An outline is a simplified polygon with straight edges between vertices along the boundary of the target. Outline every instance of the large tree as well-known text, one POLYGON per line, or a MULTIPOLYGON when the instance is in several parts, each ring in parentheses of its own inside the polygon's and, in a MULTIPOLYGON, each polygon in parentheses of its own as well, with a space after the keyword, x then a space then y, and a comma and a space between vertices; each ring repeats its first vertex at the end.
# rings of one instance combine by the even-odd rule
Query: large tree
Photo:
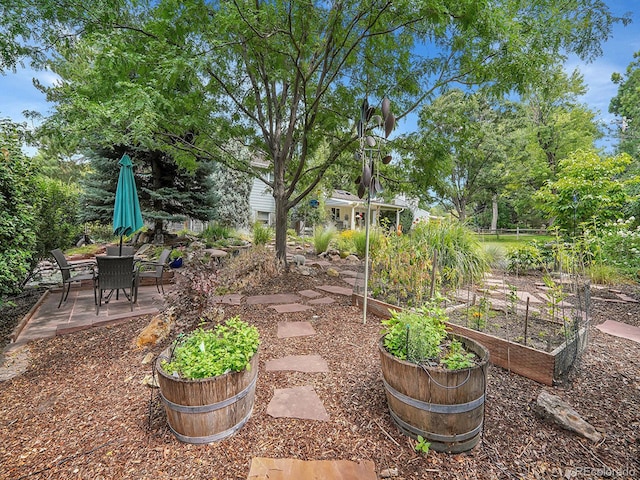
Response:
POLYGON ((119 171, 120 167, 118 162, 124 153, 129 153, 134 163, 134 171, 143 218, 154 223, 154 231, 161 232, 166 222, 183 221, 188 217, 204 221, 213 220, 217 200, 211 176, 213 166, 209 163, 201 162, 195 170, 190 172, 182 168, 165 152, 159 150, 149 151, 118 146, 95 151, 88 155, 91 167, 91 171, 84 182, 83 206, 81 217, 82 221, 97 221, 104 224, 110 224, 113 219, 113 211, 119 171))
POLYGON ((619 121, 620 127, 617 132, 619 140, 618 148, 622 152, 628 153, 635 159, 640 158, 640 52, 635 52, 633 61, 627 66, 626 74, 614 73, 611 80, 618 85, 618 90, 617 95, 610 101, 609 111, 619 117, 619 121))
POLYGON ((190 166, 199 158, 211 159, 258 177, 272 189, 276 205, 276 249, 279 259, 285 259, 287 215, 316 185, 345 150, 355 150, 357 137, 353 125, 361 100, 368 96, 375 105, 386 95, 392 99, 396 116, 403 117, 451 83, 483 85, 500 94, 538 82, 542 69, 570 51, 586 59, 600 53, 599 40, 609 37, 614 18, 604 0, 532 0, 528 2, 509 0, 399 0, 345 0, 337 2, 261 1, 208 2, 203 0, 138 2, 104 2, 67 6, 70 0, 44 0, 31 5, 29 0, 11 0, 7 24, 17 29, 17 10, 24 8, 24 19, 36 18, 33 27, 50 25, 42 20, 55 19, 42 37, 53 42, 53 33, 64 34, 66 42, 56 44, 59 56, 52 66, 63 78, 62 86, 49 92, 52 100, 59 102, 57 125, 67 138, 82 142, 96 135, 111 139, 112 143, 169 149, 178 161, 190 166), (272 176, 261 175, 246 158, 235 158, 226 148, 233 141, 243 141, 257 157, 270 163, 272 176), (326 144, 330 146, 321 164, 307 162, 326 144), (70 33, 82 31, 79 41, 69 41, 70 33))
POLYGON ((432 195, 447 208, 453 208, 454 215, 461 221, 465 221, 470 208, 488 194, 490 198, 499 193, 502 176, 498 167, 503 164, 506 150, 503 140, 505 136, 504 124, 500 119, 500 113, 497 106, 492 105, 484 95, 463 92, 455 89, 438 98, 420 112, 419 131, 412 139, 413 155, 406 158, 406 170, 411 180, 411 194, 428 203, 432 195), (438 169, 433 175, 436 164, 438 169))

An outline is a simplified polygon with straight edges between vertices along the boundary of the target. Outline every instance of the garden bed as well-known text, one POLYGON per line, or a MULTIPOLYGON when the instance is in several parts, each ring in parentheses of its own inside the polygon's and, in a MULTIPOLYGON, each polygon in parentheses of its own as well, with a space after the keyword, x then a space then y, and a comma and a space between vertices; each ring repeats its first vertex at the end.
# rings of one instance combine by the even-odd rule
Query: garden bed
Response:
MULTIPOLYGON (((520 344, 501 337, 469 328, 454 322, 449 322, 448 326, 453 332, 473 339, 485 346, 490 351, 490 362, 496 365, 523 376, 547 385, 553 385, 563 381, 571 367, 587 346, 587 327, 582 327, 569 338, 563 337, 564 341, 560 342, 550 351, 541 350, 520 344)), ((382 318, 388 318, 391 310, 399 310, 400 307, 373 299, 368 297, 366 310, 382 318)), ((352 298, 354 305, 363 308, 364 296, 354 293, 352 298)), ((498 330, 497 318, 493 320, 494 329, 498 330)), ((551 325, 557 329, 561 325, 551 325)))

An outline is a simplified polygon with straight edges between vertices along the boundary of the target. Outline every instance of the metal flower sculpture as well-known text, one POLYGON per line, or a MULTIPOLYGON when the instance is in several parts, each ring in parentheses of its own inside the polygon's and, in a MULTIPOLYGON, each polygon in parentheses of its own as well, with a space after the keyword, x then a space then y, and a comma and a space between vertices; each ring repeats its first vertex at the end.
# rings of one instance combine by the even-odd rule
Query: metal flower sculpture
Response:
POLYGON ((371 208, 371 198, 383 191, 379 178, 377 163, 389 164, 393 158, 390 154, 382 155, 383 148, 395 126, 395 117, 390 108, 390 100, 385 97, 382 102, 381 109, 381 115, 376 114, 376 107, 370 106, 367 97, 362 101, 360 118, 357 122, 357 131, 359 139, 359 148, 355 155, 355 159, 361 162, 361 175, 355 180, 358 187, 358 195, 361 199, 367 194, 367 210, 365 222, 366 236, 363 314, 363 323, 366 324, 368 289, 369 265, 369 239, 371 208), (381 130, 381 134, 375 133, 381 130))

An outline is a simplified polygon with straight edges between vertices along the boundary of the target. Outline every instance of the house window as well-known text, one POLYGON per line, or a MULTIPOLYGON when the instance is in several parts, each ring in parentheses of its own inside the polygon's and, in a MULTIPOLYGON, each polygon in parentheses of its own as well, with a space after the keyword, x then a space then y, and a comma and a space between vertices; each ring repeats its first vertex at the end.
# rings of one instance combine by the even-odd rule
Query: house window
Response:
POLYGON ((341 209, 332 207, 331 210, 331 214, 333 222, 334 221, 339 221, 341 217, 340 216, 340 210, 341 209))
POLYGON ((256 213, 256 222, 265 224, 270 225, 270 212, 258 211, 256 213))

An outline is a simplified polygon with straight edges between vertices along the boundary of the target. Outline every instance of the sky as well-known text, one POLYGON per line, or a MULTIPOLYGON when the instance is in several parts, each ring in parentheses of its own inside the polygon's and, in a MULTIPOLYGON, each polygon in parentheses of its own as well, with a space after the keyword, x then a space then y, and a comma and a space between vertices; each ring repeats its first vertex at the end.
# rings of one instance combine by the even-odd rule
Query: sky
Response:
MULTIPOLYGON (((603 55, 591 63, 586 63, 572 57, 566 64, 567 71, 571 72, 577 67, 582 74, 588 91, 580 100, 597 113, 597 118, 607 125, 613 126, 615 117, 608 113, 609 102, 617 93, 618 86, 611 82, 611 74, 615 72, 624 74, 628 65, 632 62, 634 53, 640 50, 640 0, 607 0, 613 14, 621 16, 627 12, 631 13, 632 23, 626 27, 616 25, 611 39, 602 44, 603 55)), ((46 116, 52 112, 53 105, 46 102, 44 96, 33 85, 32 79, 36 77, 45 85, 51 85, 55 80, 55 76, 49 72, 35 72, 27 67, 15 73, 8 72, 0 76, 0 118, 9 118, 17 122, 27 121, 22 112, 26 110, 34 110, 46 116)), ((611 141, 604 139, 601 146, 609 150, 612 145, 611 141)))

